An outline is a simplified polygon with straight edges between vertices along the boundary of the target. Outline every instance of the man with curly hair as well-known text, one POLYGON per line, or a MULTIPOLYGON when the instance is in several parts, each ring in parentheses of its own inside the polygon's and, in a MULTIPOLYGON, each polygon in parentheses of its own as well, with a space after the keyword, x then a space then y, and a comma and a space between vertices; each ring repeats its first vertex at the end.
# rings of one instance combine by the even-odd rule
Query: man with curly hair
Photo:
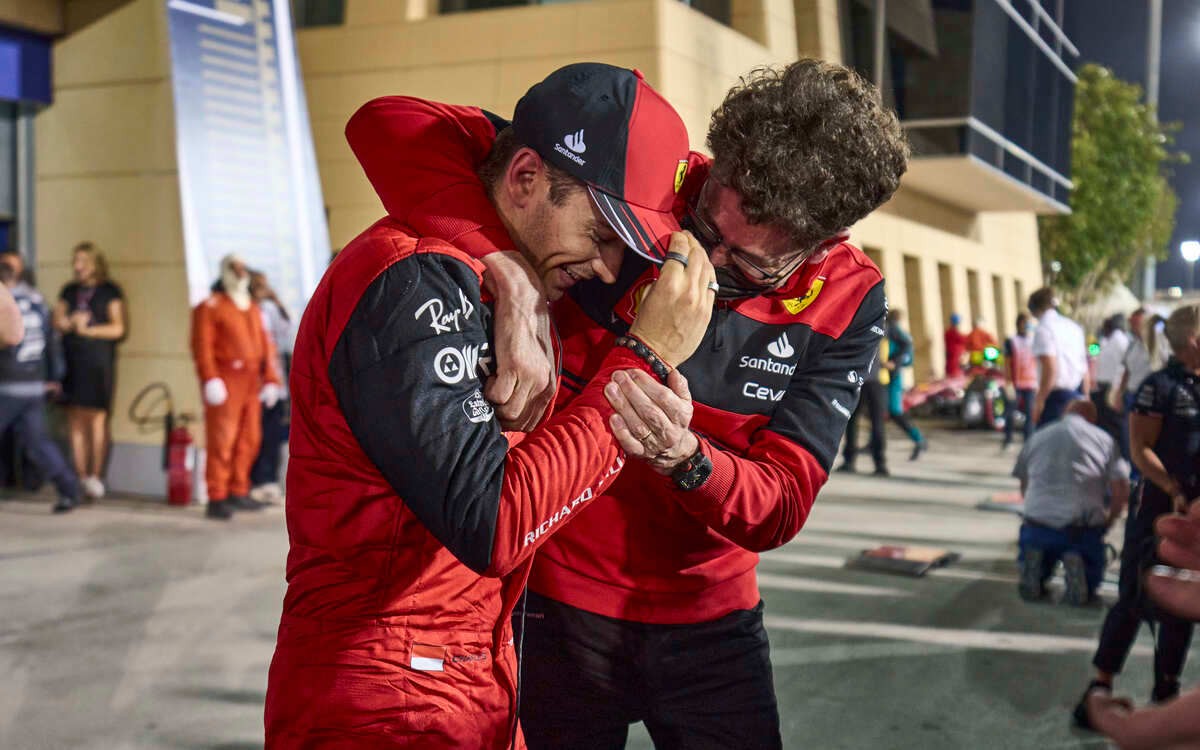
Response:
MULTIPOLYGON (((668 388, 647 378, 629 378, 605 390, 617 412, 610 424, 630 459, 618 480, 542 547, 534 562, 524 621, 521 719, 529 748, 623 748, 630 724, 642 720, 659 748, 778 748, 782 744, 761 600, 755 573, 758 552, 784 545, 800 531, 825 480, 863 383, 877 365, 886 308, 881 273, 861 251, 847 243, 846 230, 892 196, 907 165, 908 148, 894 113, 882 107, 874 87, 843 66, 803 59, 785 67, 755 69, 732 90, 713 116, 708 138, 713 159, 694 152, 676 175, 676 214, 708 251, 719 280, 718 300, 704 340, 668 388)), ((430 112, 446 112, 427 102, 394 96, 375 109, 377 130, 398 135, 368 170, 397 185, 391 195, 380 193, 390 214, 407 215, 403 186, 436 170, 455 190, 477 179, 481 159, 452 113, 431 124, 430 112), (403 138, 406 117, 422 121, 421 139, 403 138), (442 134, 435 152, 429 147, 434 132, 442 134)), ((570 402, 597 370, 596 351, 627 331, 659 267, 627 253, 614 285, 579 282, 551 309, 563 349, 557 409, 570 402)), ((488 231, 448 239, 473 256, 512 248, 487 243, 488 231)), ((496 216, 472 216, 475 226, 499 227, 496 216)), ((497 409, 522 416, 523 405, 507 403, 497 409)), ((568 149, 587 135, 572 132, 563 139, 568 149)), ((506 123, 493 119, 501 138, 506 123)))

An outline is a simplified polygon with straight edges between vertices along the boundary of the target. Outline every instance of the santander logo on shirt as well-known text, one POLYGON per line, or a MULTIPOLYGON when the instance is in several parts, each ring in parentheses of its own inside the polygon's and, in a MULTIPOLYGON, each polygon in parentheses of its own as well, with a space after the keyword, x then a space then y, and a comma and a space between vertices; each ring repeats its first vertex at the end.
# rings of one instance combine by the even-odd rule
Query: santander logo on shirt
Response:
POLYGON ((787 333, 785 332, 767 347, 770 354, 777 358, 784 359, 792 356, 795 352, 789 341, 787 333))

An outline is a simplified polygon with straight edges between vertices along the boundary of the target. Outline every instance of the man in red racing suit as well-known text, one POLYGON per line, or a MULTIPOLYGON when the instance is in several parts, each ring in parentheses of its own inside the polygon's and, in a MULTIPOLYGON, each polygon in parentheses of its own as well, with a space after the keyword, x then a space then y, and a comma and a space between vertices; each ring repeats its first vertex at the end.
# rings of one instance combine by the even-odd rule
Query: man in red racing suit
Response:
MULTIPOLYGON (((291 545, 287 563, 288 586, 268 683, 265 714, 267 747, 522 747, 515 721, 517 682, 510 613, 524 588, 532 552, 611 485, 624 461, 606 422, 613 411, 601 391, 617 370, 658 372, 685 359, 697 345, 711 309, 713 269, 700 245, 683 233, 669 213, 677 164, 687 156, 687 135, 679 115, 632 71, 585 62, 561 69, 530 90, 516 107, 519 140, 502 155, 491 192, 505 242, 518 246, 552 294, 583 278, 613 279, 625 250, 616 230, 641 232, 660 254, 669 247, 683 259, 665 271, 631 333, 648 348, 607 347, 594 386, 520 440, 502 433, 479 387, 490 358, 491 313, 480 261, 393 218, 382 219, 349 244, 332 264, 307 307, 297 336, 291 379, 293 414, 286 514, 291 545), (593 171, 554 149, 565 133, 579 136, 567 144, 594 149, 593 171), (595 204, 602 199, 625 213, 611 228, 595 204)), ((431 207, 454 208, 438 201, 438 184, 428 192, 431 207)), ((362 111, 346 127, 351 136, 361 121, 362 111)))
MULTIPOLYGON (((843 230, 891 197, 906 166, 907 148, 894 114, 880 107, 873 89, 846 68, 804 59, 781 70, 759 71, 732 92, 715 114, 709 138, 716 162, 693 152, 674 210, 709 248, 722 289, 702 345, 679 369, 688 379, 695 408, 686 455, 707 459, 707 473, 678 476, 679 467, 633 460, 606 493, 606 502, 593 504, 540 551, 534 563, 525 654, 521 718, 530 747, 623 747, 628 724, 643 719, 659 747, 779 747, 781 740, 755 570, 758 552, 783 545, 800 530, 824 481, 863 382, 875 366, 886 306, 880 272, 858 249, 844 242, 843 230)), ((380 194, 391 216, 407 216, 412 208, 404 187, 434 159, 448 184, 470 184, 483 113, 454 109, 455 119, 429 128, 439 136, 437 149, 416 150, 396 121, 412 111, 439 111, 437 104, 402 98, 378 100, 363 136, 391 144, 363 167, 382 182, 380 194), (458 159, 457 175, 446 166, 458 159)), ((650 263, 629 257, 615 285, 579 284, 553 307, 564 350, 558 409, 588 393, 607 347, 632 321, 657 270, 650 263)), ((652 456, 667 447, 623 444, 632 455, 652 456)), ((476 255, 507 247, 472 241, 461 246, 476 255)), ((496 225, 495 217, 479 214, 481 225, 496 225)))

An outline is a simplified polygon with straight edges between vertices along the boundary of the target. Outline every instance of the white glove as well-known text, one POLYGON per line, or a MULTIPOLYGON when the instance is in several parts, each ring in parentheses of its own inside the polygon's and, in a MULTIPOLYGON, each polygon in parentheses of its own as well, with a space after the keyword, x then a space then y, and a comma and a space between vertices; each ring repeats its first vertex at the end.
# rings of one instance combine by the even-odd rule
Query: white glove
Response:
POLYGON ((227 387, 221 378, 212 378, 204 382, 203 387, 203 398, 205 403, 210 406, 218 406, 224 403, 228 397, 227 387))
POLYGON ((262 388, 259 395, 259 399, 267 409, 273 408, 279 401, 281 394, 281 387, 273 383, 266 383, 262 388))

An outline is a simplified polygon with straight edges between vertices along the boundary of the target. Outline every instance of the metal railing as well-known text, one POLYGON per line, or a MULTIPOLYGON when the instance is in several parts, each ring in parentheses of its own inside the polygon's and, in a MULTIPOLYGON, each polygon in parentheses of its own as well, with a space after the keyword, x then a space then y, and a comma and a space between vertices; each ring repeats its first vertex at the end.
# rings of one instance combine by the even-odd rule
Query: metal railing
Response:
POLYGON ((1032 182, 1032 171, 1036 170, 1050 180, 1068 190, 1073 189, 1073 182, 1030 153, 975 117, 963 117, 961 118, 932 118, 902 121, 902 126, 909 130, 932 129, 959 127, 965 127, 977 133, 992 142, 996 146, 995 166, 1003 170, 1004 154, 1008 153, 1025 164, 1027 173, 1026 183, 1032 182))

